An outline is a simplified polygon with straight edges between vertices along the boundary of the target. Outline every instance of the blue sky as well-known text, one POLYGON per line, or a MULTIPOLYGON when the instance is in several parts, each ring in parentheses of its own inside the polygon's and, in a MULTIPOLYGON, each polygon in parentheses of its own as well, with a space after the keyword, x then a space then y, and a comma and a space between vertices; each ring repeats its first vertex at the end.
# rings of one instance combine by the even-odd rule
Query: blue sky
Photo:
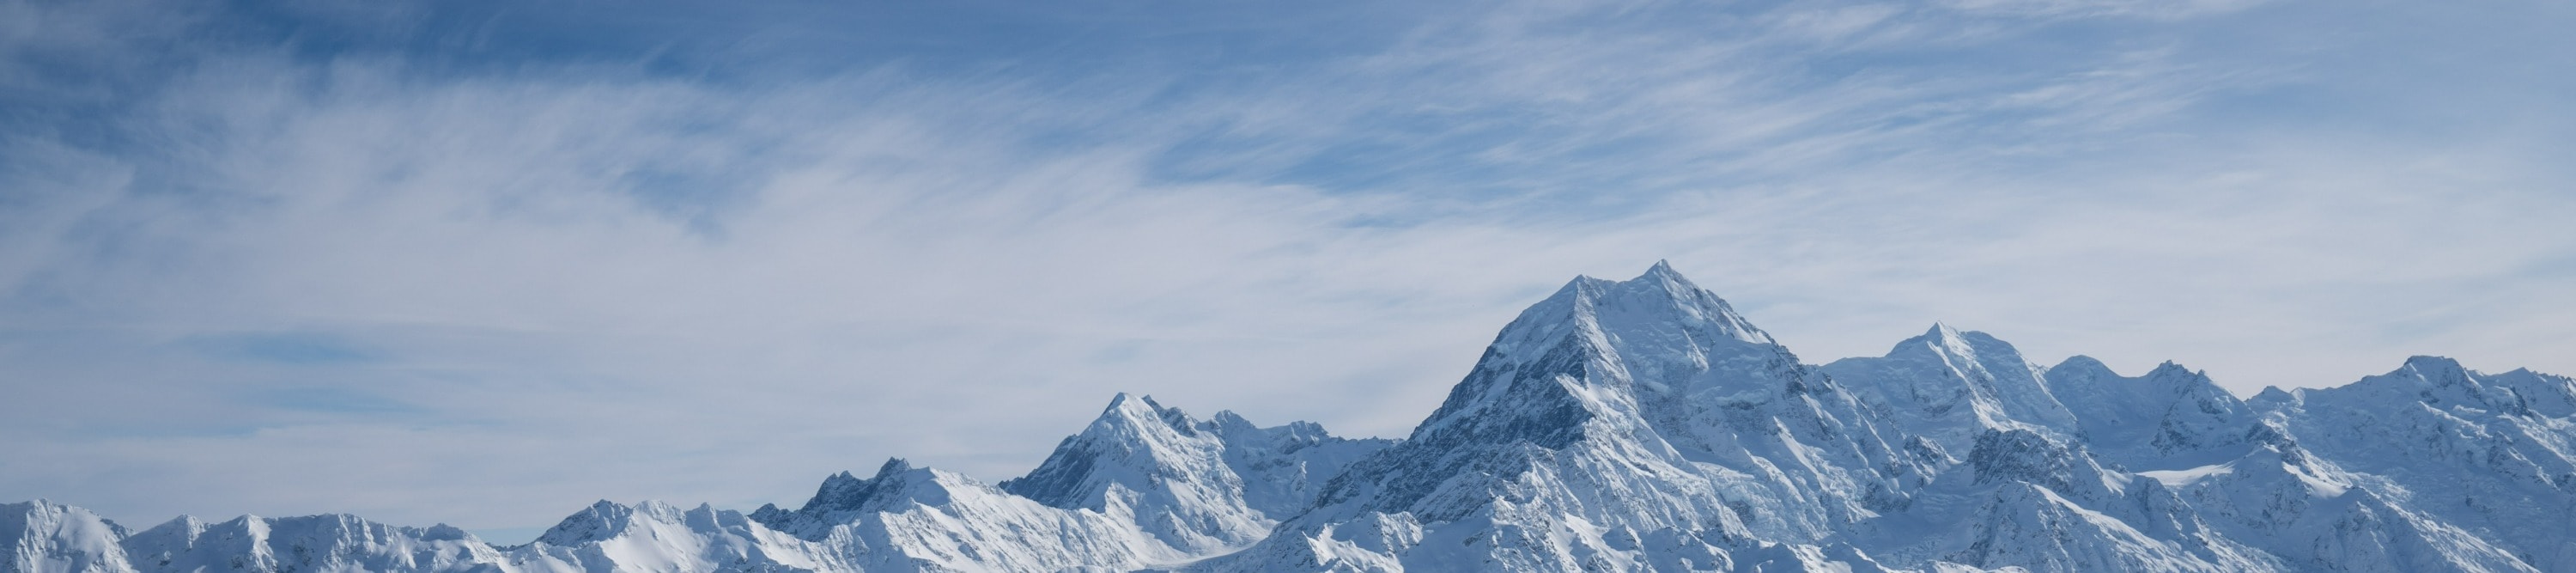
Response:
POLYGON ((1425 414, 1510 316, 1578 273, 1624 279, 1665 258, 1813 362, 1878 353, 1936 322, 1997 334, 2044 363, 2086 353, 2131 374, 2174 359, 2236 390, 2341 384, 2423 353, 2458 357, 2477 369, 2576 373, 2576 149, 2576 5, 2540 1, 1960 0, 1937 2, 832 2, 735 5, 648 2, 0 2, 0 395, 0 499, 53 498, 141 526, 174 516, 351 512, 398 524, 451 523, 515 542, 595 499, 706 502, 737 509, 802 499, 822 476, 899 456, 996 480, 1027 470, 1121 390, 1203 413, 1232 408, 1263 424, 1309 419, 1345 434, 1398 436, 1425 414))

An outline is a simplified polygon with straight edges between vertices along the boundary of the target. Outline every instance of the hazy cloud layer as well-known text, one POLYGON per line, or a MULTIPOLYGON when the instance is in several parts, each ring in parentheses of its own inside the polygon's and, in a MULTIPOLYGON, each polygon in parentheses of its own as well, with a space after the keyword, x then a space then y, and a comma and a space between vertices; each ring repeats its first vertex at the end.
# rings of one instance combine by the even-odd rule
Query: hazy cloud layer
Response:
POLYGON ((752 505, 800 500, 822 475, 899 456, 996 480, 1027 470, 1120 390, 1201 412, 1232 408, 1262 423, 1314 419, 1343 434, 1402 436, 1465 371, 1495 328, 1578 272, 1623 279, 1666 257, 1813 362, 1876 353, 1938 321, 1997 334, 2043 362, 2089 353, 2130 374, 2175 359, 2237 389, 2341 384, 2418 354, 2454 355, 2477 369, 2576 372, 2576 210, 2574 42, 2553 28, 2571 9, 2538 1, 2461 7, 2394 3, 2010 0, 1945 2, 1521 3, 1470 6, 1099 4, 1055 8, 787 5, 731 13, 684 5, 393 5, 356 11, 315 4, 198 8, 147 3, 0 3, 0 220, 0 500, 52 497, 140 525, 177 515, 356 513, 395 523, 540 528, 597 497, 752 505))

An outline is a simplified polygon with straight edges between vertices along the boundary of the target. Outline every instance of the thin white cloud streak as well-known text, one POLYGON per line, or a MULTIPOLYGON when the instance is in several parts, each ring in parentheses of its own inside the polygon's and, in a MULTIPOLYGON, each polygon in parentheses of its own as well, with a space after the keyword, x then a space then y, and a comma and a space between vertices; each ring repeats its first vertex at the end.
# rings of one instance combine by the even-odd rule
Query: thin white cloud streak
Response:
POLYGON ((2088 17, 2136 17, 2160 19, 2181 19, 2237 11, 2261 4, 2267 0, 1948 0, 1937 4, 1965 12, 2024 17, 2059 18, 2088 17))
POLYGON ((1876 352, 1936 320, 1997 333, 2044 362, 2081 351, 2133 372, 2169 357, 2211 371, 2232 387, 2337 384, 2419 352, 2454 353, 2477 367, 2576 371, 2564 356, 2576 239, 2548 230, 2576 211, 2546 153, 2505 145, 2441 149, 2335 134, 2225 133, 2173 120, 2208 98, 2277 81, 2264 62, 2187 61, 2174 49, 2125 50, 2059 67, 1962 75, 1896 66, 1819 79, 1798 69, 1820 37, 1852 48, 1993 41, 1919 30, 1975 27, 1871 13, 1741 37, 1693 39, 1698 29, 1629 29, 1615 41, 1547 23, 1602 14, 1504 11, 1460 28, 1436 24, 1390 53, 1168 108, 1143 109, 1158 84, 1103 81, 1067 93, 1009 80, 940 80, 894 70, 771 86, 709 86, 581 67, 449 78, 361 58, 315 67, 257 54, 211 61, 127 127, 153 138, 150 154, 111 157, 31 135, 10 139, 12 205, 0 252, 10 299, 0 378, 19 399, 0 407, 0 456, 17 469, 0 476, 0 497, 50 496, 126 518, 351 511, 392 522, 540 526, 594 498, 708 501, 733 508, 794 499, 822 475, 897 455, 998 480, 1032 465, 1114 391, 1146 392, 1195 411, 1234 408, 1264 423, 1314 418, 1343 433, 1400 435, 1431 406, 1509 316, 1574 273, 1623 277, 1667 256, 1814 361, 1876 352), (1357 138, 1448 149, 1399 167, 1440 174, 1445 160, 1481 161, 1520 178, 1398 177, 1396 190, 1300 187, 1257 176, 1357 138), (379 361, 281 366, 190 350, 195 336, 307 332, 375 350, 379 361), (1205 158, 1253 176, 1160 180, 1154 166, 1213 124, 1266 156, 1205 158), (328 387, 402 407, 350 413, 271 399, 328 387), (1452 128, 1511 122, 1522 135, 1460 139, 1452 128), (1461 118, 1426 128, 1369 129, 1386 117, 1461 118), (1560 209, 1574 187, 1617 207, 1560 209), (1504 189, 1490 194, 1401 193, 1446 184, 1504 189))

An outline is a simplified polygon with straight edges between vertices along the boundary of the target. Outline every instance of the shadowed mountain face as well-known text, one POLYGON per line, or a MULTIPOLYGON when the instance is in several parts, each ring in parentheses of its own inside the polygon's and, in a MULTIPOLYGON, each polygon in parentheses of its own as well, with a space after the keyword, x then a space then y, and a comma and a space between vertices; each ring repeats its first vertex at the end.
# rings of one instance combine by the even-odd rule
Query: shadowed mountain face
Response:
POLYGON ((2576 571, 2576 535, 2548 525, 2576 514, 2576 380, 2524 371, 2487 375, 2432 356, 2341 388, 2267 392, 2241 400, 2198 373, 2171 363, 2131 378, 2081 355, 2044 369, 1998 338, 1938 325, 1884 355, 1808 366, 1708 291, 1661 263, 1627 282, 1579 277, 1508 324, 1440 406, 1403 440, 1337 438, 1310 422, 1263 428, 1228 411, 1204 418, 1123 393, 1028 475, 994 484, 893 459, 869 477, 832 475, 796 510, 767 505, 753 512, 602 502, 576 513, 529 545, 495 548, 451 527, 398 528, 343 515, 203 521, 186 517, 137 532, 78 508, 41 501, 0 505, 0 571, 1062 571, 1066 570, 1347 571, 2538 571, 2576 571))

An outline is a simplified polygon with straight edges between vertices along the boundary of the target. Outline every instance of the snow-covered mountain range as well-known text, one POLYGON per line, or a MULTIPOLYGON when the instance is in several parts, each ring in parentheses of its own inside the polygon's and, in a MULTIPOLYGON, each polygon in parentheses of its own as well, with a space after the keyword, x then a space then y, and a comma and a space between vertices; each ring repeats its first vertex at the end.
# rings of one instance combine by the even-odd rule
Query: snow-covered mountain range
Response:
POLYGON ((800 507, 738 511, 602 502, 577 512, 530 544, 498 548, 453 527, 399 528, 344 515, 202 521, 187 516, 137 532, 82 509, 41 500, 0 506, 0 572, 397 571, 587 572, 820 571, 2210 571, 2576 571, 2576 380, 2526 371, 2484 374, 2439 357, 2414 357, 2392 372, 2333 389, 2269 390, 2243 400, 2177 364, 2127 377, 2081 355, 2044 368, 1994 336, 1937 326, 1879 356, 1808 365, 1709 293, 1661 263, 1628 282, 1579 277, 1511 322, 1438 409, 1402 440, 1337 438, 1310 422, 1263 428, 1228 411, 1204 419, 1123 393, 1028 475, 995 483, 891 459, 871 475, 834 474, 800 507))

